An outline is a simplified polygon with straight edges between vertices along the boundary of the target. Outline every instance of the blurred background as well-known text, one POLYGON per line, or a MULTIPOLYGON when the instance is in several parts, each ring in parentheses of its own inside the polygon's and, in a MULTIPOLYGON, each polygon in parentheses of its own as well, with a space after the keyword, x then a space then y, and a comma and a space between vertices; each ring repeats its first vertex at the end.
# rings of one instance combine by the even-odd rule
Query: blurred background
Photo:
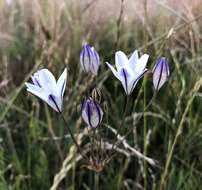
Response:
MULTIPOLYGON (((196 0, 76 0, 0 0, 0 190, 50 190, 79 189, 122 190, 143 189, 194 190, 201 189, 202 173, 202 119, 201 115, 202 107, 201 94, 200 90, 202 73, 202 0, 196 0), (126 115, 125 130, 133 128, 132 132, 126 139, 130 149, 121 144, 116 156, 98 173, 83 167, 82 159, 77 159, 76 149, 60 116, 45 104, 26 92, 25 83, 38 68, 48 68, 58 78, 66 66, 68 70, 67 84, 64 101, 64 114, 70 128, 77 134, 83 134, 85 126, 80 117, 79 107, 83 98, 96 87, 100 88, 102 95, 102 106, 105 112, 103 123, 107 120, 110 126, 116 129, 117 125, 121 122, 126 97, 120 82, 112 76, 105 64, 106 60, 113 64, 116 50, 121 50, 130 55, 136 48, 142 54, 147 52, 150 56, 147 68, 151 69, 158 57, 165 56, 169 59, 171 74, 169 80, 160 90, 148 109, 143 113, 144 107, 150 100, 153 94, 152 77, 148 74, 139 82, 132 95, 131 114, 126 115), (95 47, 100 56, 101 64, 96 82, 88 75, 84 74, 80 69, 79 54, 85 41, 95 47), (154 166, 148 163, 134 154, 134 148, 157 162, 154 166), (165 166, 168 161, 168 156, 179 128, 182 125, 167 171, 165 166), (166 174, 163 187, 161 183, 164 174, 166 174)), ((102 125, 100 131, 101 136, 109 143, 117 139, 102 125)), ((84 142, 85 138, 77 136, 79 141, 84 142)))

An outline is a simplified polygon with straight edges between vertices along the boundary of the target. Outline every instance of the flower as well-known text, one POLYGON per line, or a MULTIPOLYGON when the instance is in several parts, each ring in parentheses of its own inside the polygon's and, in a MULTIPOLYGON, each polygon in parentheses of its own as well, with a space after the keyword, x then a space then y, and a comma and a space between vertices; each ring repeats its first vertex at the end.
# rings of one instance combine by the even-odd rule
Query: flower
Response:
POLYGON ((55 78, 51 72, 47 69, 42 69, 38 71, 31 77, 33 84, 29 83, 26 82, 25 84, 27 88, 27 91, 38 97, 44 101, 55 110, 55 111, 60 112, 62 111, 62 107, 63 97, 66 85, 67 72, 66 68, 60 77, 59 78, 57 82, 56 82, 55 78))
POLYGON ((84 72, 91 72, 96 75, 97 75, 97 74, 99 67, 100 63, 99 60, 99 56, 97 52, 94 48, 87 44, 85 44, 82 49, 80 55, 80 61, 81 67, 84 72))
POLYGON ((152 72, 153 74, 153 83, 155 90, 159 90, 167 80, 170 74, 169 68, 168 61, 165 57, 162 57, 158 59, 154 67, 153 68, 152 72))
POLYGON ((108 63, 106 63, 111 70, 115 77, 120 80, 127 95, 130 95, 135 87, 140 78, 142 77, 147 70, 146 67, 145 69, 149 56, 150 55, 145 54, 138 58, 138 52, 136 49, 134 52, 129 59, 128 59, 126 55, 121 51, 116 52, 115 57, 115 61, 116 69, 118 70, 115 70, 113 66, 112 66, 108 63))
POLYGON ((90 97, 90 98, 85 99, 82 104, 81 109, 81 113, 82 117, 86 124, 92 128, 96 128, 100 123, 102 121, 103 113, 103 112, 100 106, 95 100, 90 97))

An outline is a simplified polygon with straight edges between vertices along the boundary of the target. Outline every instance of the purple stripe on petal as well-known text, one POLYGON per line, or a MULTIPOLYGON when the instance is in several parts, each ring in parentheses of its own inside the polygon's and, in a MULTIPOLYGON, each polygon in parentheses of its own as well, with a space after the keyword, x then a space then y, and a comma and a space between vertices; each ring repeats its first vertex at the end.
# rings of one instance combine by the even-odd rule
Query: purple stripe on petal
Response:
POLYGON ((164 60, 161 60, 160 64, 159 65, 160 69, 160 73, 158 74, 160 74, 158 79, 157 88, 158 89, 159 89, 159 85, 161 81, 163 69, 164 69, 164 60))
POLYGON ((31 78, 34 84, 35 85, 41 87, 41 86, 38 79, 36 78, 38 77, 32 76, 31 78))
POLYGON ((127 79, 128 75, 127 71, 123 68, 122 71, 122 73, 124 77, 125 84, 127 95, 128 93, 128 83, 127 79))
POLYGON ((65 80, 62 85, 61 92, 60 91, 61 97, 63 97, 63 93, 65 86, 65 80))
POLYGON ((87 111, 86 109, 87 112, 88 122, 91 127, 93 127, 91 121, 91 110, 90 103, 91 102, 87 103, 87 111))
POLYGON ((51 94, 48 96, 48 99, 52 101, 56 107, 58 112, 62 112, 61 111, 58 105, 57 104, 56 99, 55 101, 55 96, 51 94))
POLYGON ((134 82, 131 89, 135 89, 134 88, 137 83, 144 75, 148 70, 149 69, 145 69, 143 73, 140 75, 138 77, 134 82))
POLYGON ((87 55, 89 62, 89 70, 92 64, 92 60, 91 55, 92 55, 91 48, 89 45, 86 45, 86 49, 87 55))
POLYGON ((101 113, 100 108, 94 100, 94 104, 96 108, 97 114, 98 112, 99 124, 101 121, 101 113))
POLYGON ((81 112, 83 112, 84 111, 85 101, 84 99, 81 104, 81 112))

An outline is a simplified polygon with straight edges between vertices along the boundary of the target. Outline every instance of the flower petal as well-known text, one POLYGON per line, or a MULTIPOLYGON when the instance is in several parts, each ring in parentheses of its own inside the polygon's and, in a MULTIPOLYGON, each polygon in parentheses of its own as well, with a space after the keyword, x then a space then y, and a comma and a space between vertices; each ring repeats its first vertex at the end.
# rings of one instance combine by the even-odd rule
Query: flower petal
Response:
POLYGON ((62 98, 64 94, 66 85, 67 74, 67 70, 65 67, 65 69, 59 78, 57 82, 57 88, 59 96, 62 98))
POLYGON ((94 47, 91 48, 92 52, 92 63, 91 67, 92 65, 91 72, 96 75, 97 75, 97 74, 99 67, 100 63, 99 56, 97 52, 94 48, 94 47))
POLYGON ((55 111, 60 112, 62 111, 62 104, 61 97, 57 97, 51 94, 48 96, 47 104, 55 110, 55 111))
POLYGON ((106 63, 107 65, 111 70, 114 75, 117 79, 121 80, 121 77, 120 77, 118 72, 115 70, 113 66, 111 66, 107 61, 106 63))
POLYGON ((46 93, 41 88, 30 83, 25 83, 26 87, 27 87, 27 91, 38 97, 44 101, 47 102, 48 98, 46 93))
POLYGON ((129 64, 131 69, 134 70, 135 70, 136 65, 138 62, 138 52, 139 51, 135 50, 129 59, 129 64))
POLYGON ((90 116, 88 112, 87 111, 87 102, 85 99, 82 103, 81 109, 81 113, 83 120, 87 123, 85 124, 89 125, 89 120, 90 116))
POLYGON ((37 72, 39 76, 39 82, 42 88, 45 90, 49 91, 50 94, 57 94, 55 93, 57 89, 55 77, 53 75, 48 69, 43 69, 41 70, 40 70, 37 72))
POLYGON ((141 56, 136 65, 135 69, 136 73, 141 74, 144 70, 147 64, 149 56, 148 54, 145 54, 141 56))
POLYGON ((36 74, 35 72, 33 76, 31 76, 32 81, 34 84, 35 85, 41 87, 41 85, 39 81, 39 75, 37 71, 36 74))
POLYGON ((93 103, 92 101, 90 109, 92 110, 90 110, 91 114, 89 122, 90 120, 90 126, 94 128, 96 128, 98 126, 102 119, 103 113, 101 109, 96 103, 96 102, 93 103))
POLYGON ((89 72, 90 70, 90 69, 92 62, 91 58, 92 56, 92 51, 90 45, 86 44, 85 44, 82 49, 80 55, 80 59, 81 67, 84 72, 89 72))
POLYGON ((127 95, 129 95, 129 87, 128 84, 129 86, 130 76, 127 70, 123 68, 120 72, 121 80, 122 85, 127 95))
POLYGON ((135 80, 134 79, 130 85, 131 88, 130 91, 131 89, 130 93, 132 93, 132 92, 136 86, 138 82, 144 75, 147 71, 147 69, 145 69, 135 80))
POLYGON ((128 65, 128 59, 124 52, 120 51, 118 51, 117 53, 116 51, 115 58, 115 63, 118 73, 123 67, 127 67, 128 65))

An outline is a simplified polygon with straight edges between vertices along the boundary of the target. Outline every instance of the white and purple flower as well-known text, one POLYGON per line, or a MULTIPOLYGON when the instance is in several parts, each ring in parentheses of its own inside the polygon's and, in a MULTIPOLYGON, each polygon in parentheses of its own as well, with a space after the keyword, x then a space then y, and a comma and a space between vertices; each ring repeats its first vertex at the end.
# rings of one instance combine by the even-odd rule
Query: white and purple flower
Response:
POLYGON ((90 97, 90 98, 85 99, 82 104, 81 109, 81 115, 83 119, 88 126, 92 128, 95 128, 101 123, 103 115, 103 112, 100 106, 94 99, 90 97))
POLYGON ((108 63, 106 63, 111 70, 115 77, 119 80, 120 80, 127 95, 130 95, 133 91, 137 83, 144 74, 147 71, 146 66, 149 56, 149 55, 146 54, 142 55, 139 59, 138 55, 138 51, 136 49, 128 60, 127 55, 121 51, 116 52, 115 57, 115 63, 116 69, 108 63))
POLYGON ((97 52, 94 48, 87 44, 85 44, 82 49, 80 55, 80 61, 81 67, 84 72, 90 72, 94 74, 94 75, 98 75, 97 74, 100 64, 99 56, 97 52))
POLYGON ((31 77, 33 84, 29 83, 26 82, 25 84, 27 88, 27 91, 38 97, 44 101, 55 110, 55 111, 60 112, 62 111, 63 97, 66 85, 67 74, 67 70, 65 69, 61 76, 59 78, 57 82, 56 81, 56 80, 52 73, 47 69, 42 69, 38 71, 31 77))
POLYGON ((153 83, 155 90, 159 90, 164 84, 167 81, 170 74, 169 68, 168 61, 165 57, 162 57, 158 59, 154 67, 153 68, 152 72, 153 74, 153 83))

